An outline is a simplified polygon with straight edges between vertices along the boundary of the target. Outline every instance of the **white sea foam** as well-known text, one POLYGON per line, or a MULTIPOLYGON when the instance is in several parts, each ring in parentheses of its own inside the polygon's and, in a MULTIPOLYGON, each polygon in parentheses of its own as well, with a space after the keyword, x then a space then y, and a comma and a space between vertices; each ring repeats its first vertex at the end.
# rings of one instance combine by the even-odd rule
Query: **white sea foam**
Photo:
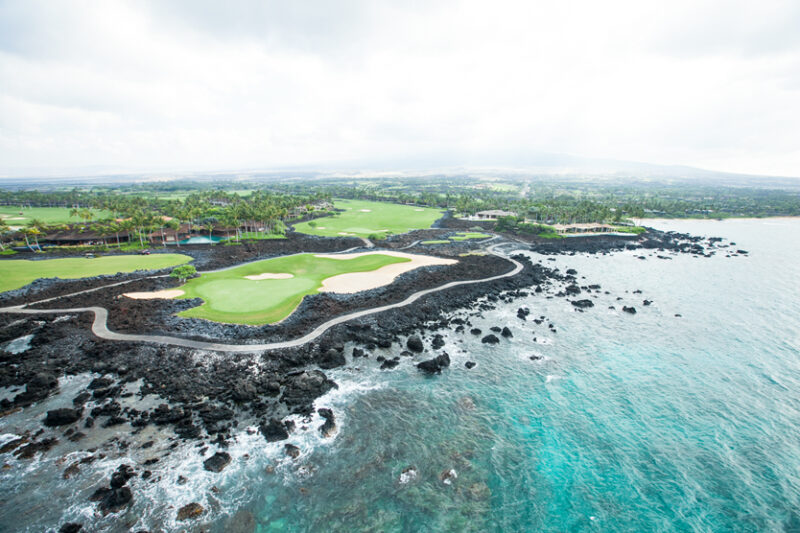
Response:
POLYGON ((34 336, 33 334, 29 334, 12 340, 8 342, 4 348, 5 351, 15 355, 22 353, 26 351, 30 348, 30 343, 34 336))

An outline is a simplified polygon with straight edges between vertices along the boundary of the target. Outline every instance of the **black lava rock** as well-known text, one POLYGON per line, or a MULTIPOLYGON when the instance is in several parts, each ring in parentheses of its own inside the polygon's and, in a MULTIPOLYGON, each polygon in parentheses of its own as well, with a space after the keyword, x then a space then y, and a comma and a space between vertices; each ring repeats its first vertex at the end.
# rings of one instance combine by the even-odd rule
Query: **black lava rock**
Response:
POLYGON ((318 359, 318 364, 320 368, 327 369, 337 368, 346 364, 346 360, 342 352, 332 348, 323 353, 318 359))
POLYGON ((217 452, 212 456, 207 459, 203 462, 204 469, 209 471, 218 473, 222 471, 231 461, 231 457, 228 453, 224 452, 217 452))
POLYGON ((54 427, 71 424, 77 422, 81 416, 81 411, 77 409, 65 408, 61 408, 49 411, 48 411, 43 422, 45 426, 54 427))
POLYGON ((581 299, 583 300, 571 301, 572 305, 580 309, 582 309, 594 307, 594 303, 591 300, 587 299, 581 299))
POLYGON ((442 354, 434 358, 422 362, 416 365, 419 370, 431 374, 440 373, 442 369, 450 365, 450 360, 449 356, 445 351, 442 354))
POLYGON ((327 408, 318 409, 318 414, 325 419, 324 423, 319 429, 321 433, 324 437, 331 437, 336 429, 335 419, 332 410, 327 408))
POLYGON ((472 361, 468 361, 464 364, 467 369, 471 369, 476 366, 476 363, 472 361))
POLYGON ((514 336, 508 327, 503 327, 501 334, 502 336, 506 338, 510 338, 514 336))
POLYGON ((407 348, 411 351, 415 353, 421 353, 424 348, 422 341, 419 336, 413 335, 408 338, 407 343, 407 348))
POLYGON ((631 306, 632 307, 624 306, 623 305, 622 311, 631 314, 636 314, 636 310, 635 307, 631 306))
POLYGON ((263 423, 259 426, 259 430, 268 442, 275 442, 287 439, 289 436, 288 432, 284 424, 280 420, 272 419, 269 422, 263 423))
POLYGON ((499 343, 499 339, 496 335, 492 334, 489 334, 481 339, 481 342, 487 344, 495 344, 499 343))
POLYGON ((119 466, 117 470, 113 473, 111 478, 110 485, 113 489, 122 487, 127 484, 128 480, 135 475, 133 468, 129 465, 124 464, 119 466))

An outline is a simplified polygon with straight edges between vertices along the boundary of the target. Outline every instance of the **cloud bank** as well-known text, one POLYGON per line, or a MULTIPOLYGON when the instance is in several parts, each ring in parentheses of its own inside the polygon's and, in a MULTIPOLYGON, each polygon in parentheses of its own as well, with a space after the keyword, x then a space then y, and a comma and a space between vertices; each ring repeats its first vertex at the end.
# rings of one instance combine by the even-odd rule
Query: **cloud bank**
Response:
POLYGON ((47 1, 0 1, 0 173, 19 167, 71 168, 98 164, 134 168, 232 169, 351 164, 357 162, 448 160, 455 164, 491 163, 513 166, 533 151, 694 166, 754 174, 800 175, 800 5, 795 1, 734 2, 713 0, 516 2, 430 1, 422 2, 330 1, 47 1))

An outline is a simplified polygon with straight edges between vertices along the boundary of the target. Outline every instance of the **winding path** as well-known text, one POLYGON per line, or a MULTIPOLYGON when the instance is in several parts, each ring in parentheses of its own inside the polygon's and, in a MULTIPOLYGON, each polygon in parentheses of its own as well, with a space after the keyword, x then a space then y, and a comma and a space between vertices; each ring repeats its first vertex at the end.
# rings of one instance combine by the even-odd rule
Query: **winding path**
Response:
MULTIPOLYGON (((415 292, 400 302, 354 312, 336 317, 323 323, 304 336, 286 341, 257 344, 229 344, 192 340, 173 336, 118 333, 107 329, 108 309, 98 306, 62 309, 29 309, 24 307, 31 305, 36 305, 57 299, 95 291, 128 283, 142 279, 130 280, 18 306, 0 308, 1 313, 36 314, 60 314, 90 312, 94 313, 94 319, 91 330, 97 337, 108 340, 149 343, 178 346, 206 350, 235 353, 248 353, 301 346, 316 339, 332 327, 354 319, 409 305, 429 294, 459 286, 487 282, 514 276, 523 269, 523 265, 514 259, 495 251, 499 244, 487 248, 487 252, 507 260, 515 266, 507 273, 476 280, 453 281, 440 286, 415 292)), ((152 278, 163 277, 163 276, 151 276, 152 278)))

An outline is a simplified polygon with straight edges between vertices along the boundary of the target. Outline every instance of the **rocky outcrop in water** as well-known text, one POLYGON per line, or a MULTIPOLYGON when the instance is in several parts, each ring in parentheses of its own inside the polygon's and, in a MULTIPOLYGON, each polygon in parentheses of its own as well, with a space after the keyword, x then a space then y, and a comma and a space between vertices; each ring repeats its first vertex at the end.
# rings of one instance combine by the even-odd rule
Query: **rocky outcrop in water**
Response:
POLYGON ((231 461, 231 456, 226 452, 216 452, 215 454, 207 459, 203 463, 204 469, 212 472, 219 473, 229 465, 231 461))
POLYGON ((133 496, 131 490, 127 485, 128 480, 134 476, 133 468, 128 465, 122 464, 112 475, 109 487, 102 487, 96 490, 90 498, 91 501, 98 502, 99 509, 105 514, 118 512, 130 504, 133 500, 133 496))
POLYGON ((77 422, 81 417, 81 410, 68 408, 61 408, 49 411, 48 411, 43 422, 44 425, 50 427, 56 427, 71 424, 77 422))
POLYGON ((429 374, 436 374, 441 373, 442 369, 450 366, 450 356, 445 352, 436 357, 419 363, 416 365, 419 370, 429 374))

